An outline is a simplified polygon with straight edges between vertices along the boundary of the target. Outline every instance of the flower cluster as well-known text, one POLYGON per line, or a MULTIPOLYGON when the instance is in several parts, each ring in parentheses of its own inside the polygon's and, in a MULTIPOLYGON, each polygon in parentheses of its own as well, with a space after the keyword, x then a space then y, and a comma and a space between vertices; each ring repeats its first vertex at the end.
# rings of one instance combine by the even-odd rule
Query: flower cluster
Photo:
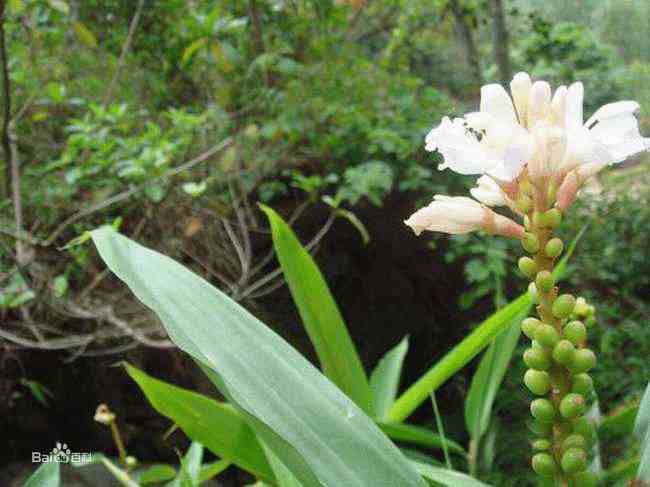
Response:
POLYGON ((605 105, 598 110, 585 122, 583 115, 583 85, 577 81, 569 87, 561 86, 553 93, 549 84, 543 81, 532 81, 527 73, 518 73, 510 83, 512 98, 501 85, 493 84, 481 88, 480 110, 452 120, 446 117, 426 136, 426 150, 440 152, 444 159, 439 169, 448 168, 463 175, 481 175, 471 193, 476 200, 436 196, 431 204, 416 213, 405 222, 419 234, 423 229, 458 234, 481 229, 510 237, 520 237, 523 231, 517 224, 495 214, 489 207, 508 206, 517 214, 524 215, 531 206, 555 206, 561 210, 567 209, 586 180, 608 165, 620 162, 631 156, 650 148, 650 140, 640 135, 636 114, 640 107, 635 101, 622 101, 605 105))
POLYGON ((461 174, 479 175, 476 186, 469 191, 474 198, 437 195, 428 206, 417 211, 405 222, 418 234, 425 230, 457 234, 481 229, 491 233, 519 239, 528 256, 519 259, 519 269, 531 281, 529 290, 539 316, 526 318, 522 323, 522 332, 533 341, 523 358, 528 368, 523 382, 537 398, 530 403, 537 437, 533 444, 532 467, 540 475, 553 478, 561 485, 591 486, 594 480, 586 469, 592 434, 585 414, 592 391, 592 381, 588 373, 596 364, 596 356, 587 346, 587 325, 593 321, 593 307, 569 294, 560 294, 554 278, 554 267, 564 248, 564 243, 553 234, 583 183, 603 168, 650 148, 650 140, 640 136, 636 114, 640 106, 634 101, 623 101, 602 106, 584 123, 583 110, 583 85, 579 83, 559 87, 553 94, 548 83, 541 81, 532 82, 526 73, 518 73, 511 82, 512 99, 502 86, 486 85, 481 90, 480 111, 452 120, 446 118, 426 136, 426 150, 439 151, 445 160, 439 169, 449 168, 461 174), (496 206, 506 206, 521 220, 521 224, 492 210, 496 206))

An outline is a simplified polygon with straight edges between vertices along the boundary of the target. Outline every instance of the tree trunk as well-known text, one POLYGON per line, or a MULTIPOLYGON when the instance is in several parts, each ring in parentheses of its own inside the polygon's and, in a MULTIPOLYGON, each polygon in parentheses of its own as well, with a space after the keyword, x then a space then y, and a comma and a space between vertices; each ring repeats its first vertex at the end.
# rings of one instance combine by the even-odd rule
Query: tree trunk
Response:
POLYGON ((510 82, 512 75, 512 71, 509 54, 509 34, 505 19, 502 0, 490 0, 489 2, 493 24, 493 43, 495 62, 497 65, 502 84, 506 85, 510 82))
POLYGON ((483 84, 483 79, 478 51, 474 39, 470 20, 465 12, 459 0, 449 0, 449 6, 454 18, 457 31, 463 43, 468 63, 475 82, 479 86, 483 84))

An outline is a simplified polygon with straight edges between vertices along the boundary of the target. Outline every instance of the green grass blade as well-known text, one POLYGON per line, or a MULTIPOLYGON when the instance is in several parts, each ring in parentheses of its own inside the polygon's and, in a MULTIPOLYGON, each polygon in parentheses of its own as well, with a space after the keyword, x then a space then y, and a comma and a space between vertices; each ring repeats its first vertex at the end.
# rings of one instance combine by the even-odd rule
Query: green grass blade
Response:
POLYGON ((59 487, 60 483, 60 467, 58 462, 50 462, 48 463, 44 463, 29 477, 23 487, 59 487))
POLYGON ((385 420, 391 407, 395 400, 398 391, 404 359, 409 347, 408 337, 405 337, 400 343, 384 355, 371 374, 370 385, 373 393, 374 415, 379 420, 385 420))
POLYGON ((640 462, 637 474, 637 478, 644 482, 650 482, 650 382, 640 403, 639 410, 635 423, 634 434, 638 437, 641 442, 640 453, 640 462))
POLYGON ((425 478, 448 487, 490 487, 489 485, 479 481, 463 473, 448 469, 412 461, 413 464, 420 474, 425 478))
POLYGON ((237 411, 231 406, 156 379, 126 363, 126 371, 138 385, 156 411, 176 423, 191 439, 204 445, 216 455, 230 460, 241 468, 267 480, 273 480, 274 476, 261 445, 250 427, 237 411))
POLYGON ((442 437, 443 441, 443 449, 446 466, 451 471, 453 468, 447 445, 446 436, 444 430, 442 418, 440 414, 435 395, 432 391, 431 400, 435 417, 438 434, 442 437))
POLYGON ((394 440, 409 443, 420 446, 442 450, 444 442, 446 443, 449 451, 463 456, 467 454, 464 448, 456 442, 447 438, 443 439, 441 436, 434 433, 428 429, 418 426, 402 423, 378 423, 380 427, 388 436, 394 440))
POLYGON ((305 487, 328 485, 362 486, 373 485, 398 485, 402 487, 421 487, 425 483, 397 448, 361 409, 282 338, 240 306, 204 280, 171 259, 137 244, 106 226, 91 233, 101 256, 113 272, 128 285, 142 302, 157 313, 172 340, 199 363, 224 395, 245 414, 245 419, 305 487))
POLYGON ((367 413, 372 414, 372 395, 368 381, 359 356, 338 308, 324 279, 313 258, 301 244, 292 230, 276 212, 270 208, 260 205, 266 214, 271 225, 274 247, 286 280, 307 332, 314 346, 324 374, 329 378, 367 413))

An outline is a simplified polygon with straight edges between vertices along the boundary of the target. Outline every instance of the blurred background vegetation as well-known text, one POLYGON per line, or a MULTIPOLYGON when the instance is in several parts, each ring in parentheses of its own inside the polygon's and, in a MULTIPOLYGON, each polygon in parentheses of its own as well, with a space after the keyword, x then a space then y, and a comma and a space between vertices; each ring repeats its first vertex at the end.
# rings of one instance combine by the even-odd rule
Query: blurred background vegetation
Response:
MULTIPOLYGON (((124 358, 184 386, 210 390, 183 356, 173 350, 156 321, 104 269, 91 245, 84 245, 85 232, 104 223, 186 264, 270 323, 304 353, 313 356, 273 255, 269 232, 256 205, 260 201, 281 211, 316 256, 368 365, 407 334, 413 338, 404 383, 409 384, 492 309, 520 292, 524 282, 512 271, 518 251, 512 243, 473 236, 414 238, 401 221, 436 192, 462 194, 474 181, 436 170, 437 157, 423 151, 423 136, 444 115, 460 114, 476 106, 480 84, 507 81, 520 69, 556 84, 582 80, 586 88, 586 114, 606 102, 632 98, 640 102, 642 132, 650 129, 650 4, 644 0, 202 0, 9 0, 2 3, 2 175, 0 213, 0 423, 7 436, 0 460, 6 478, 28 460, 32 450, 46 451, 62 439, 79 451, 112 451, 110 435, 91 421, 96 404, 107 401, 125 424, 127 442, 142 460, 175 459, 173 446, 183 438, 161 439, 168 424, 151 410, 122 372, 109 366, 124 358)), ((564 231, 567 238, 591 221, 575 255, 573 280, 597 306, 600 319, 592 337, 601 358, 594 376, 604 415, 633 403, 650 375, 650 247, 647 241, 650 219, 648 162, 639 158, 611 171, 591 186, 564 231)), ((515 360, 496 403, 500 421, 511 433, 509 442, 495 441, 487 479, 500 486, 529 485, 526 461, 514 438, 526 436, 526 395, 519 383, 524 370, 515 360)), ((469 385, 471 367, 440 390, 438 400, 450 434, 462 431, 462 399, 469 385)), ((613 436, 602 462, 615 462, 618 444, 613 436)), ((431 411, 423 408, 418 417, 422 424, 433 423, 431 411)))

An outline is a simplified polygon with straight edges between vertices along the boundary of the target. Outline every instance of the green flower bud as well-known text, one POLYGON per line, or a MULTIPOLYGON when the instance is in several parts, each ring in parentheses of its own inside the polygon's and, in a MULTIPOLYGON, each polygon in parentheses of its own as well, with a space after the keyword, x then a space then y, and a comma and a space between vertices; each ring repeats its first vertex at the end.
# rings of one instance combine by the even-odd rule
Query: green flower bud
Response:
POLYGON ((527 277, 531 279, 536 276, 537 270, 537 265, 533 259, 529 257, 521 257, 518 262, 518 266, 521 272, 527 277))
POLYGON ((571 341, 575 345, 579 346, 585 342, 587 337, 587 333, 585 325, 580 321, 575 320, 570 322, 564 327, 563 332, 564 337, 571 341))
POLYGON ((522 244, 522 248, 529 253, 533 254, 539 251, 540 244, 538 239, 536 235, 532 234, 533 233, 526 232, 521 240, 522 244))
POLYGON ((593 472, 586 471, 579 473, 572 478, 573 484, 571 485, 578 487, 598 487, 598 478, 593 472))
POLYGON ((529 195, 532 194, 533 188, 533 187, 529 180, 525 179, 519 184, 519 189, 521 193, 529 195))
POLYGON ((592 305, 588 305, 587 310, 587 315, 590 316, 594 315, 595 313, 595 307, 592 305))
POLYGON ((549 423, 553 422, 556 416, 555 408, 550 400, 541 398, 535 400, 531 402, 530 408, 532 416, 540 422, 549 423))
POLYGON ((596 318, 593 316, 589 316, 585 321, 585 325, 588 327, 593 327, 596 323, 596 318))
POLYGON ((547 372, 530 369, 526 371, 524 378, 524 383, 533 394, 540 395, 544 395, 550 391, 551 387, 551 383, 549 374, 547 372))
POLYGON ((546 477, 550 477, 554 475, 557 471, 557 466, 553 458, 550 454, 546 453, 538 453, 533 456, 532 461, 532 468, 538 475, 546 477))
POLYGON ((550 449, 552 445, 550 441, 546 439, 539 439, 535 441, 534 441, 532 445, 532 448, 537 451, 545 451, 550 449))
POLYGON ((529 428, 533 434, 540 437, 547 438, 551 437, 553 432, 553 423, 549 423, 543 422, 536 420, 528 423, 529 428))
POLYGON ((584 397, 588 397, 592 394, 593 390, 593 380, 588 374, 584 373, 579 373, 581 374, 574 375, 572 379, 573 383, 572 388, 572 392, 583 395, 584 397))
POLYGON ((543 220, 544 226, 551 228, 557 228, 560 224, 562 220, 562 215, 560 211, 556 208, 552 208, 543 214, 543 220))
POLYGON ((553 359, 557 362, 565 366, 572 363, 574 358, 575 352, 576 350, 574 346, 570 341, 566 340, 560 340, 555 346, 553 350, 553 359))
POLYGON ((531 282, 528 287, 528 291, 531 297, 532 302, 536 304, 539 304, 539 298, 537 290, 535 283, 531 282))
POLYGON ((571 448, 578 448, 587 449, 587 443, 583 435, 576 434, 572 434, 567 437, 562 444, 563 450, 567 450, 571 448))
POLYGON ((542 214, 536 211, 535 211, 532 216, 532 221, 534 226, 538 228, 542 227, 543 225, 542 218, 542 214))
POLYGON ((552 312, 555 317, 560 318, 566 318, 571 315, 575 306, 576 299, 572 295, 568 294, 563 294, 556 299, 552 306, 552 312))
POLYGON ((578 297, 576 301, 576 305, 574 309, 574 313, 580 316, 587 316, 589 308, 587 303, 585 299, 582 297, 578 297))
POLYGON ((532 369, 545 371, 549 369, 552 364, 549 355, 545 350, 541 350, 537 348, 530 348, 525 351, 523 355, 523 359, 525 363, 528 367, 532 369))
POLYGON ((563 471, 571 474, 578 473, 586 469, 587 463, 587 455, 584 449, 577 448, 571 448, 566 451, 562 457, 561 463, 563 471))
POLYGON ((530 219, 528 215, 525 215, 523 220, 525 229, 527 229, 527 230, 531 228, 531 223, 530 219))
POLYGON ((125 461, 127 468, 131 469, 135 467, 138 463, 137 459, 133 456, 127 456, 125 459, 125 461))
POLYGON ((595 431, 594 427, 591 423, 586 417, 580 417, 575 420, 573 424, 573 433, 583 436, 588 444, 590 444, 594 441, 595 431))
POLYGON ((576 350, 573 361, 569 367, 571 371, 576 374, 587 372, 596 366, 596 357, 593 351, 586 349, 582 349, 576 350))
POLYGON ((552 347, 560 340, 560 335, 558 331, 552 326, 543 322, 541 325, 537 327, 535 334, 535 339, 542 344, 547 346, 552 347))
POLYGON ((535 335, 535 331, 540 324, 541 326, 541 322, 537 319, 532 317, 528 317, 522 321, 521 327, 522 331, 528 338, 533 339, 535 335))
POLYGON ((521 212, 525 214, 529 212, 532 206, 533 202, 531 198, 529 196, 522 194, 517 200, 517 205, 521 212))
POLYGON ((553 289, 555 284, 555 280, 552 274, 548 270, 544 270, 537 273, 536 280, 536 288, 541 291, 546 293, 553 289))
POLYGON ((559 409, 562 416, 566 419, 573 419, 583 415, 586 409, 586 403, 584 398, 581 394, 571 393, 565 396, 560 403, 559 409))
POLYGON ((548 241, 545 247, 545 253, 548 257, 555 258, 559 256, 562 253, 564 245, 561 239, 557 238, 553 238, 548 241))

